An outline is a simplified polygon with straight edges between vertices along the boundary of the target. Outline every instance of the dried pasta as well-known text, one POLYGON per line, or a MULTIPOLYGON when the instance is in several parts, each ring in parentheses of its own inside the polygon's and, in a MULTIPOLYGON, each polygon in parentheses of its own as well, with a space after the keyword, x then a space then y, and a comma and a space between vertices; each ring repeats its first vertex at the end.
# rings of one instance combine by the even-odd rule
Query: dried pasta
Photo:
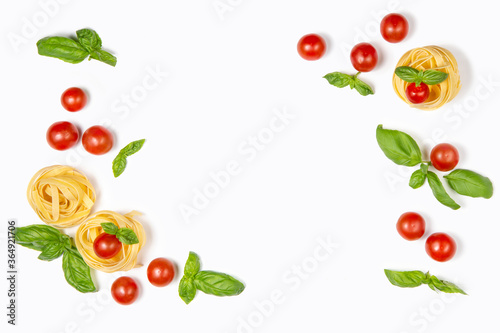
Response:
POLYGON ((79 224, 88 216, 95 201, 95 192, 94 188, 85 175, 68 166, 54 165, 42 169, 33 176, 28 186, 27 193, 28 202, 43 222, 57 228, 66 228, 75 226, 79 224))
POLYGON ((419 70, 435 69, 449 74, 447 79, 436 85, 429 85, 430 94, 428 100, 421 104, 412 104, 406 97, 405 91, 409 83, 401 79, 394 74, 393 77, 393 87, 398 96, 404 101, 411 106, 423 110, 434 110, 442 106, 453 99, 460 91, 461 85, 457 62, 452 53, 446 49, 436 46, 428 46, 413 49, 405 53, 398 62, 396 67, 405 66, 409 66, 419 70))
POLYGON ((140 222, 133 218, 141 213, 134 211, 124 215, 111 211, 100 211, 90 216, 84 223, 82 223, 76 231, 75 241, 77 248, 85 261, 89 266, 97 270, 110 273, 117 271, 126 271, 141 265, 136 265, 137 257, 140 250, 143 246, 146 240, 146 236, 143 228, 140 222), (93 248, 93 242, 97 236, 103 232, 101 223, 112 223, 121 228, 128 228, 133 230, 139 239, 139 243, 130 245, 122 244, 123 248, 115 257, 108 259, 102 259, 95 254, 93 248))

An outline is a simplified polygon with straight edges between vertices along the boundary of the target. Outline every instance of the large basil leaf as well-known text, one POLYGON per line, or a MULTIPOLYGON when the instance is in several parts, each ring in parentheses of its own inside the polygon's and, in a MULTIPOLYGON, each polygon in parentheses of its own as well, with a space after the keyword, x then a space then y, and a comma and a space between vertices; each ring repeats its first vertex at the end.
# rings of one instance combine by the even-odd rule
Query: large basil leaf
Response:
POLYGON ((40 55, 57 58, 69 63, 73 63, 74 64, 82 62, 90 53, 79 43, 71 39, 64 37, 45 37, 47 38, 40 39, 37 43, 38 52, 40 55))
POLYGON ((432 191, 437 200, 444 205, 451 208, 455 210, 459 209, 460 207, 448 194, 445 189, 438 177, 434 172, 429 171, 427 174, 427 178, 432 191))
POLYGON ((74 248, 72 250, 68 250, 64 252, 63 259, 63 269, 65 277, 68 283, 80 292, 85 293, 97 291, 92 279, 89 266, 85 262, 79 252, 74 248))
POLYGON ((245 287, 242 282, 227 274, 210 271, 200 271, 195 275, 194 280, 194 284, 198 290, 208 294, 219 296, 228 296, 239 295, 243 291, 245 287))
POLYGON ((414 166, 422 162, 422 158, 420 148, 412 137, 407 134, 400 131, 383 129, 382 125, 378 125, 376 133, 376 136, 378 144, 386 156, 395 163, 399 165, 410 166, 414 166))
POLYGON ((473 197, 482 197, 488 199, 492 197, 493 193, 493 187, 492 183, 488 178, 481 175, 475 172, 468 170, 458 169, 453 171, 449 174, 443 177, 447 180, 449 185, 453 190, 462 195, 473 197))

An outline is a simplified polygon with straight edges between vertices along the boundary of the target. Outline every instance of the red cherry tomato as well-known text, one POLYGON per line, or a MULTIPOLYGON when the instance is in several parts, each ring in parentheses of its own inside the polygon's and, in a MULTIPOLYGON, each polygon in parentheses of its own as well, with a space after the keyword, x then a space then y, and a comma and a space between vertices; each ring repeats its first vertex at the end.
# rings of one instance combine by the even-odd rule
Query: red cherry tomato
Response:
POLYGON ((409 101, 414 104, 420 104, 424 102, 428 99, 429 95, 429 90, 428 86, 424 83, 422 81, 418 87, 414 84, 416 83, 411 83, 407 86, 406 91, 406 96, 409 101))
POLYGON ((85 93, 82 89, 76 87, 72 87, 63 92, 61 99, 61 103, 64 108, 68 111, 73 112, 81 110, 85 106, 87 102, 87 97, 85 93))
POLYGON ((425 221, 421 215, 417 213, 413 212, 407 212, 402 214, 398 220, 396 226, 398 233, 405 239, 411 241, 420 239, 424 235, 425 231, 425 221))
POLYGON ((46 135, 46 139, 49 145, 53 148, 57 150, 65 150, 70 148, 74 146, 78 142, 79 136, 79 132, 76 126, 69 122, 65 121, 60 121, 62 122, 57 122, 51 125, 47 131, 46 135))
POLYGON ((125 276, 122 276, 115 280, 111 288, 111 292, 112 296, 116 302, 123 305, 127 305, 131 304, 138 298, 139 294, 139 289, 137 284, 133 278, 125 276))
POLYGON ((408 22, 404 16, 394 13, 392 13, 387 15, 383 18, 381 22, 380 29, 382 35, 385 40, 391 43, 396 43, 400 42, 407 36, 409 28, 408 22))
POLYGON ((375 48, 371 44, 367 43, 360 43, 355 45, 351 51, 350 58, 352 64, 357 71, 362 72, 368 72, 372 70, 377 65, 378 59, 378 54, 375 48))
POLYGON ((306 60, 317 60, 321 58, 324 54, 326 49, 326 44, 323 38, 316 34, 309 34, 302 37, 299 41, 297 45, 297 50, 300 56, 306 60))
POLYGON ((456 251, 456 244, 453 238, 448 235, 444 233, 434 233, 428 237, 425 244, 425 248, 428 255, 433 259, 440 262, 444 262, 450 260, 455 255, 456 251))
POLYGON ((119 253, 122 248, 122 244, 115 235, 108 234, 104 232, 95 237, 93 244, 94 253, 99 257, 103 259, 109 259, 115 256, 119 253))
POLYGON ((86 151, 92 154, 97 155, 101 155, 107 153, 112 147, 114 142, 112 133, 104 127, 96 125, 89 128, 85 131, 82 137, 82 143, 86 151))
POLYGON ((174 266, 171 261, 165 258, 157 258, 152 260, 148 266, 147 271, 147 276, 150 283, 157 287, 163 287, 168 285, 173 279, 175 275, 175 270, 174 266))
POLYGON ((442 171, 449 171, 455 168, 459 161, 459 155, 458 151, 455 147, 450 144, 443 143, 435 146, 432 150, 430 155, 431 163, 437 170, 442 171))

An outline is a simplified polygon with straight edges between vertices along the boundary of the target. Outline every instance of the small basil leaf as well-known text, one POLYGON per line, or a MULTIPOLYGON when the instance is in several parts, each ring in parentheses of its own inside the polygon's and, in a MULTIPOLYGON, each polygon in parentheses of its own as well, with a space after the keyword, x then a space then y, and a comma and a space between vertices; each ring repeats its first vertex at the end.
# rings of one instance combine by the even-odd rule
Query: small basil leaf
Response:
POLYGON ((447 79, 448 75, 449 74, 436 70, 427 70, 423 72, 422 81, 424 83, 428 85, 435 85, 440 83, 447 79))
POLYGON ((325 78, 330 84, 336 86, 334 87, 342 88, 347 86, 353 81, 352 76, 342 73, 338 72, 334 72, 332 73, 327 74, 322 78, 325 78))
POLYGON ((116 235, 119 229, 120 228, 113 223, 109 222, 105 222, 100 224, 104 232, 111 235, 116 235))
POLYGON ((424 184, 427 177, 425 173, 423 173, 421 169, 419 169, 412 173, 409 183, 409 186, 413 188, 414 189, 416 189, 420 187, 424 184))
POLYGON ((127 157, 132 155, 139 151, 143 146, 145 142, 145 139, 140 139, 142 140, 137 140, 130 143, 120 150, 120 154, 122 154, 127 157))
POLYGON ((89 53, 93 50, 97 50, 101 49, 102 45, 102 42, 99 36, 94 30, 88 29, 81 29, 75 32, 80 43, 89 53))
POLYGON ((481 175, 475 172, 468 170, 462 169, 458 169, 453 171, 449 174, 443 177, 447 180, 449 185, 453 190, 462 195, 473 197, 482 197, 488 199, 492 197, 493 193, 493 187, 492 183, 488 178, 481 175))
POLYGON ((383 129, 382 125, 378 125, 376 132, 376 137, 379 146, 387 157, 395 163, 399 165, 410 166, 414 166, 422 162, 422 158, 420 148, 412 137, 405 133, 395 130, 389 130, 383 129))
POLYGON ((194 284, 197 289, 207 294, 219 296, 230 296, 239 295, 245 288, 244 284, 233 277, 227 274, 210 271, 200 271, 195 275, 194 280, 194 284))
POLYGON ((180 298, 187 304, 188 304, 194 299, 196 295, 196 291, 197 291, 193 281, 193 278, 184 276, 180 281, 178 290, 180 298))
POLYGON ((197 274, 200 270, 200 266, 201 266, 199 257, 196 253, 192 252, 190 252, 184 268, 184 275, 190 277, 192 277, 197 274))
POLYGON ((384 271, 386 276, 390 282, 392 284, 399 287, 406 288, 411 288, 420 286, 426 278, 426 276, 423 272, 419 271, 396 271, 385 269, 384 271))
POLYGON ((32 249, 39 251, 43 251, 46 245, 50 243, 59 243, 60 241, 61 232, 55 228, 47 225, 30 225, 30 226, 15 228, 15 238, 16 244, 32 249))
POLYGON ((415 82, 418 76, 419 71, 417 69, 407 66, 400 66, 395 69, 395 73, 398 77, 404 81, 409 82, 415 82))
POLYGON ((417 87, 421 84, 423 80, 424 72, 423 70, 420 70, 418 73, 416 80, 413 82, 415 82, 415 86, 417 87))
POLYGON ((85 262, 78 251, 74 248, 71 250, 65 251, 63 255, 63 269, 65 277, 68 283, 72 286, 79 291, 83 293, 92 292, 96 291, 96 288, 92 280, 89 266, 85 262))
POLYGON ((374 93, 371 87, 366 83, 362 81, 356 77, 354 81, 354 88, 363 96, 374 94, 374 93))
POLYGON ((420 169, 426 176, 429 168, 429 165, 424 163, 423 162, 420 166, 420 169))
POLYGON ((434 172, 429 171, 427 174, 428 182, 434 195, 439 202, 446 206, 451 208, 455 210, 459 209, 460 207, 448 194, 445 189, 438 177, 434 172))
POLYGON ((438 279, 437 277, 433 276, 431 276, 431 280, 429 284, 429 287, 434 290, 438 290, 447 293, 459 293, 465 295, 467 295, 463 290, 454 284, 450 282, 438 279))
POLYGON ((133 230, 128 228, 120 228, 116 234, 116 236, 121 243, 128 245, 138 244, 139 240, 137 236, 133 230))
POLYGON ((51 261, 58 258, 62 255, 65 250, 63 243, 59 242, 54 242, 46 245, 39 256, 38 255, 38 259, 46 261, 51 261))
POLYGON ((115 158, 112 163, 112 167, 113 173, 115 178, 119 176, 123 173, 125 169, 127 164, 127 160, 125 155, 121 153, 119 153, 115 158))
POLYGON ((90 58, 98 60, 112 66, 116 66, 117 60, 117 58, 111 54, 103 50, 94 50, 90 52, 90 58))
POLYGON ((90 53, 79 43, 71 39, 63 37, 45 37, 47 38, 40 39, 37 43, 38 53, 43 56, 54 57, 69 63, 73 63, 74 64, 82 62, 90 53))

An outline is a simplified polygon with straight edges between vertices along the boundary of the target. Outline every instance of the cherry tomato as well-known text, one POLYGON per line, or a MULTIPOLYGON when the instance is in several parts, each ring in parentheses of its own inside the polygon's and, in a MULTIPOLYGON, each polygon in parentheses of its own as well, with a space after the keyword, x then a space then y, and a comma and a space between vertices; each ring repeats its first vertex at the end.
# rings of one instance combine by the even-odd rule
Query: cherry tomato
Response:
POLYGON ((398 233, 405 239, 411 241, 420 239, 424 235, 425 231, 425 221, 423 217, 419 214, 414 212, 407 212, 402 214, 398 220, 396 226, 398 233))
POLYGON ((175 270, 174 266, 171 261, 165 258, 157 258, 152 260, 148 266, 147 271, 147 276, 150 283, 157 287, 163 287, 168 285, 173 279, 175 275, 175 270))
POLYGON ((111 288, 111 292, 112 296, 116 302, 123 305, 127 305, 131 304, 138 298, 139 294, 139 289, 137 284, 133 278, 125 276, 122 276, 115 280, 111 288))
POLYGON ((434 233, 427 238, 425 246, 426 251, 429 256, 433 259, 440 262, 444 262, 449 260, 455 255, 456 251, 456 244, 453 238, 445 233, 434 233))
POLYGON ((377 65, 378 59, 378 54, 375 48, 371 44, 367 43, 360 43, 355 45, 351 51, 350 58, 352 64, 357 71, 362 72, 368 72, 372 70, 377 65))
POLYGON ((317 60, 321 58, 324 54, 326 49, 326 44, 323 38, 316 34, 309 34, 302 37, 299 41, 297 45, 297 50, 300 56, 306 60, 317 60))
POLYGON ((387 15, 382 19, 380 27, 380 31, 382 35, 385 40, 391 43, 396 43, 400 42, 407 36, 409 28, 408 22, 404 16, 394 13, 392 13, 387 15))
POLYGON ((119 253, 122 248, 122 244, 115 235, 108 234, 104 232, 95 237, 93 244, 94 253, 99 257, 103 259, 109 259, 115 256, 119 253))
POLYGON ((72 112, 79 111, 86 105, 87 101, 87 97, 85 93, 82 89, 76 87, 72 87, 64 91, 61 97, 61 103, 64 108, 68 111, 72 112))
POLYGON ((92 154, 97 155, 101 155, 106 153, 112 148, 114 141, 113 136, 109 130, 102 126, 97 125, 89 128, 85 131, 82 137, 82 143, 86 151, 92 154))
POLYGON ((458 151, 455 147, 450 144, 443 143, 435 146, 432 150, 430 155, 431 163, 437 170, 442 171, 449 171, 455 168, 459 161, 459 155, 458 151))
POLYGON ((57 150, 65 150, 70 148, 74 146, 78 142, 79 136, 79 132, 76 126, 69 122, 65 121, 60 121, 62 122, 57 122, 51 125, 47 131, 46 135, 46 139, 49 145, 53 148, 57 150))
POLYGON ((414 84, 416 83, 411 83, 407 86, 406 91, 406 96, 409 101, 414 104, 420 104, 424 102, 428 99, 429 95, 429 90, 428 86, 424 83, 422 81, 418 87, 414 84))

